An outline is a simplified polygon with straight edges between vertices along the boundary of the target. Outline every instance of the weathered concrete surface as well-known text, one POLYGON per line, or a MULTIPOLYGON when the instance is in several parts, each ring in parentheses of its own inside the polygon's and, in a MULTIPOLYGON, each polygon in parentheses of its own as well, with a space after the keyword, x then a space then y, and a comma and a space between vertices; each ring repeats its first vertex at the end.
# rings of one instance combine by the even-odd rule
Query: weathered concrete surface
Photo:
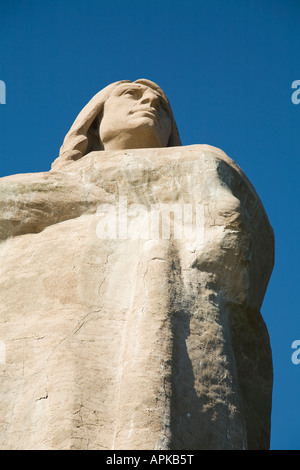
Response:
POLYGON ((0 366, 0 449, 265 449, 269 447, 272 385, 272 361, 268 334, 260 310, 274 262, 274 243, 273 232, 260 200, 242 171, 220 150, 205 144, 184 147, 94 152, 58 171, 10 176, 0 179, 0 271, 0 339, 5 345, 5 360, 0 366), (204 213, 204 232, 193 240, 171 236, 166 239, 100 238, 103 227, 111 218, 103 218, 103 203, 118 208, 121 197, 127 198, 131 233, 137 233, 140 221, 143 227, 151 205, 160 203, 199 206, 204 213), (140 204, 141 213, 130 211, 134 204, 140 204))

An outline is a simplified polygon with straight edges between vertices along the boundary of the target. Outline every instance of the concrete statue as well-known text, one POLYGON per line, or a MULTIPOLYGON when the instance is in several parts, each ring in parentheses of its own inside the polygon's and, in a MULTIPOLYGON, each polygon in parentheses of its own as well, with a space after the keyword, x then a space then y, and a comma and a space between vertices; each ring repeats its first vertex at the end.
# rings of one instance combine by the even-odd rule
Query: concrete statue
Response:
POLYGON ((272 394, 272 358, 268 332, 260 311, 274 263, 274 234, 263 206, 253 187, 238 165, 221 150, 209 145, 182 145, 168 98, 158 85, 145 79, 133 82, 125 80, 111 84, 95 95, 79 114, 67 135, 50 171, 8 176, 0 179, 0 294, 1 298, 0 341, 5 354, 1 354, 0 449, 195 450, 200 449, 269 449, 272 394))

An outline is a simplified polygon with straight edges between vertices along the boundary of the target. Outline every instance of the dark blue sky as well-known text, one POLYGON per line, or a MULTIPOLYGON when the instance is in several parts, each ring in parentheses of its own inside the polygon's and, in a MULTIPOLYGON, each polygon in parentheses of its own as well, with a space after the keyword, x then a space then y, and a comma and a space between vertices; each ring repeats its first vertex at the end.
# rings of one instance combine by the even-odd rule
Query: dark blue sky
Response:
POLYGON ((300 419, 300 366, 292 363, 292 342, 300 339, 300 325, 298 293, 299 238, 298 206, 299 200, 300 106, 291 101, 293 81, 300 80, 300 0, 201 0, 169 1, 71 0, 9 0, 0 2, 0 79, 6 83, 6 105, 0 105, 0 177, 16 173, 47 171, 58 153, 64 137, 78 113, 94 94, 110 83, 122 79, 148 78, 159 84, 169 97, 177 122, 183 145, 205 143, 221 148, 242 168, 254 185, 264 205, 275 232, 276 244, 276 262, 262 310, 270 334, 274 365, 274 383, 271 449, 300 449, 299 423, 300 419))

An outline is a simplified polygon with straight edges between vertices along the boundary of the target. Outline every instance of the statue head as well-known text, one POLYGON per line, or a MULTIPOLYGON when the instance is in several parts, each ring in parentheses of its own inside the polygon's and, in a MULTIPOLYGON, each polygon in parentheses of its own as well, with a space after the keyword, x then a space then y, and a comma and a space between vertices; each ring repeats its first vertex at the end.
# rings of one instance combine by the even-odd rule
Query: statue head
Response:
POLYGON ((107 86, 93 97, 90 101, 82 110, 77 117, 65 138, 58 157, 52 165, 54 169, 66 163, 80 159, 85 155, 93 151, 132 149, 141 148, 155 148, 173 146, 180 146, 181 142, 177 127, 169 101, 162 89, 152 81, 144 79, 140 79, 134 82, 127 80, 119 81, 107 86))

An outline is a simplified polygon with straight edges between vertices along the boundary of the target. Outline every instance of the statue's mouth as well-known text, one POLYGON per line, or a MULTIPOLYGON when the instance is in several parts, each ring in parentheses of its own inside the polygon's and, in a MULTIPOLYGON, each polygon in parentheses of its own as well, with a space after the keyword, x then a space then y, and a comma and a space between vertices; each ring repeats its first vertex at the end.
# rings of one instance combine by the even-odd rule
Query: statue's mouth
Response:
POLYGON ((130 112, 130 114, 134 114, 139 113, 148 114, 152 117, 157 117, 158 115, 157 110, 155 108, 151 108, 147 107, 148 108, 137 108, 137 109, 130 112))

